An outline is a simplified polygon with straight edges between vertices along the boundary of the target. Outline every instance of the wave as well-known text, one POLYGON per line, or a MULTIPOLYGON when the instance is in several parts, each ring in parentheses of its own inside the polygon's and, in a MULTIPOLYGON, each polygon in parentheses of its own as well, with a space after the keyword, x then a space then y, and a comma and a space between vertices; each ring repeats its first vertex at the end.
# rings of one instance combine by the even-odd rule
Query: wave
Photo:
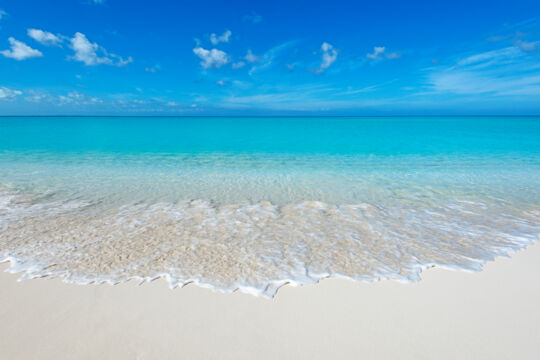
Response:
POLYGON ((49 276, 80 284, 99 283, 118 283, 136 279, 142 283, 161 277, 166 278, 172 288, 192 283, 226 292, 238 290, 255 295, 273 297, 283 284, 299 285, 317 282, 323 278, 336 276, 365 281, 391 279, 406 282, 419 281, 422 269, 433 266, 472 271, 480 270, 485 262, 524 247, 537 239, 540 232, 540 212, 535 210, 519 210, 503 202, 485 202, 445 198, 427 202, 374 204, 364 203, 335 205, 317 201, 303 201, 279 206, 266 201, 219 205, 203 200, 150 203, 138 203, 111 206, 105 202, 86 202, 77 200, 51 201, 46 198, 36 199, 28 195, 7 192, 0 195, 0 262, 11 261, 10 272, 23 272, 21 279, 49 276))

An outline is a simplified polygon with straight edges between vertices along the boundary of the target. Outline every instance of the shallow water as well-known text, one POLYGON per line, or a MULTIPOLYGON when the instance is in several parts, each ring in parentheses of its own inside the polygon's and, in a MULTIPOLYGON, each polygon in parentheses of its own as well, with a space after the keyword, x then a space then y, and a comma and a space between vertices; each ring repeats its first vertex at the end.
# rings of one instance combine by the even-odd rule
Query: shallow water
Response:
POLYGON ((0 118, 0 261, 12 260, 11 270, 24 272, 23 277, 56 276, 78 283, 125 281, 134 278, 146 281, 164 275, 173 287, 191 282, 228 292, 237 289, 259 295, 273 296, 281 285, 310 283, 331 275, 370 281, 384 278, 417 282, 421 269, 434 265, 455 269, 478 270, 487 261, 538 240, 540 232, 540 118, 510 117, 370 118, 51 118, 0 118))

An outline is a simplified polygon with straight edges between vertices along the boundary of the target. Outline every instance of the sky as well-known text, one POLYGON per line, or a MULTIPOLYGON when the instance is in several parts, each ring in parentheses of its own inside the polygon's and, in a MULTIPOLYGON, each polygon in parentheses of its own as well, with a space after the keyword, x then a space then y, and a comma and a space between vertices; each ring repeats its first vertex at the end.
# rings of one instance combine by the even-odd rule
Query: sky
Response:
POLYGON ((540 115, 540 0, 489 1, 322 1, 292 0, 254 1, 160 0, 146 1, 124 0, 0 0, 0 115, 393 115, 540 115))

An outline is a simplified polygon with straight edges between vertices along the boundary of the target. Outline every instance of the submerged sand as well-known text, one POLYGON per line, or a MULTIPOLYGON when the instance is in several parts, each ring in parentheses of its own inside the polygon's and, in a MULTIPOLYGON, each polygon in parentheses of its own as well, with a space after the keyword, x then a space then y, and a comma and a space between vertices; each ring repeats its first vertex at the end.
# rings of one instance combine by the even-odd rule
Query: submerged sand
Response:
MULTIPOLYGON (((18 274, 0 273, 0 359, 326 359, 331 358, 406 359, 537 359, 540 347, 540 243, 525 250, 512 254, 512 258, 501 258, 487 264, 482 272, 459 272, 434 268, 424 271, 420 283, 406 284, 390 281, 366 283, 337 279, 323 280, 320 284, 298 287, 284 286, 273 300, 240 293, 219 293, 192 285, 171 291, 164 279, 138 286, 133 282, 116 285, 82 285, 66 284, 58 280, 37 279, 17 282, 18 274)), ((2 270, 8 269, 8 264, 2 264, 2 270)))

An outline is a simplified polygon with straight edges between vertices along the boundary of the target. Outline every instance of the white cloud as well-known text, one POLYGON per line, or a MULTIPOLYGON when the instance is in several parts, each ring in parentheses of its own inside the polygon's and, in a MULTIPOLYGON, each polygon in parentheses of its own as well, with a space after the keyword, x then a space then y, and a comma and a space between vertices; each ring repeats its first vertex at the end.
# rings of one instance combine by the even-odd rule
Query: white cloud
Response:
POLYGON ((28 29, 27 32, 28 36, 32 38, 42 44, 48 46, 58 45, 62 42, 61 38, 49 32, 44 31, 39 29, 35 29, 31 28, 33 29, 28 29))
POLYGON ((534 56, 521 50, 517 47, 513 46, 467 56, 450 66, 438 66, 431 69, 428 78, 428 83, 432 91, 436 93, 450 93, 464 95, 489 94, 497 96, 513 95, 532 96, 540 96, 540 69, 534 56))
POLYGON ((228 55, 223 51, 213 48, 215 49, 208 50, 201 47, 197 47, 193 49, 194 54, 199 57, 202 61, 200 63, 202 67, 206 69, 209 68, 219 68, 228 63, 230 59, 228 55))
POLYGON ((73 57, 76 61, 80 61, 88 65, 108 64, 112 64, 112 60, 107 57, 99 57, 97 54, 99 47, 97 43, 92 43, 88 40, 84 34, 77 32, 71 40, 71 48, 74 50, 75 54, 73 57))
POLYGON ((0 87, 0 100, 10 100, 22 94, 22 91, 10 89, 6 87, 0 87))
POLYGON ((218 36, 214 33, 213 32, 210 36, 210 40, 213 45, 216 45, 221 42, 226 43, 228 43, 231 35, 232 35, 232 32, 230 30, 226 30, 222 35, 218 36))
POLYGON ((238 69, 243 67, 247 64, 243 61, 239 61, 239 62, 232 63, 232 65, 231 65, 233 69, 238 69))
POLYGON ((39 50, 33 49, 24 43, 17 40, 12 37, 11 36, 8 40, 11 46, 11 50, 6 50, 0 51, 2 55, 8 58, 12 58, 16 60, 22 60, 30 58, 38 57, 42 57, 43 55, 39 50))
POLYGON ((389 59, 398 59, 402 56, 398 53, 394 52, 389 52, 391 53, 386 53, 386 58, 389 59))
POLYGON ((126 59, 122 58, 122 57, 115 54, 110 54, 109 56, 113 59, 115 60, 115 65, 118 66, 124 66, 132 62, 133 62, 133 58, 130 56, 126 59))
POLYGON ((0 20, 7 15, 7 11, 6 13, 3 9, 0 9, 0 20))
POLYGON ((148 67, 146 67, 145 70, 147 72, 154 73, 158 72, 161 68, 162 67, 158 64, 154 65, 156 66, 148 67))
POLYGON ((277 58, 281 56, 284 50, 290 47, 296 43, 296 41, 289 41, 276 46, 270 49, 259 58, 260 61, 253 65, 249 72, 249 75, 253 75, 257 72, 269 69, 275 64, 277 58))
POLYGON ((518 48, 514 47, 508 47, 500 49, 494 50, 468 56, 458 61, 455 66, 457 67, 470 66, 484 67, 492 65, 501 63, 501 62, 505 63, 511 61, 523 55, 522 53, 518 48))
POLYGON ((516 42, 516 46, 518 46, 522 51, 529 52, 535 51, 537 49, 539 42, 535 42, 523 41, 521 40, 516 42))
POLYGON ((383 58, 392 59, 396 59, 401 58, 399 54, 395 52, 386 52, 386 47, 382 46, 375 46, 373 52, 374 53, 370 53, 366 54, 366 57, 372 60, 378 60, 383 58))
POLYGON ((366 57, 370 59, 376 59, 385 52, 386 47, 374 47, 374 49, 373 53, 370 53, 366 54, 366 57))
POLYGON ((330 44, 326 42, 322 42, 321 49, 323 53, 322 56, 322 61, 319 67, 315 72, 316 73, 322 73, 328 68, 337 60, 338 54, 337 50, 330 44))
POLYGON ((48 93, 42 91, 30 90, 32 89, 25 91, 26 95, 24 99, 26 101, 35 103, 50 102, 55 102, 56 98, 56 97, 48 93))
POLYGON ((102 64, 119 66, 123 66, 133 61, 131 57, 124 59, 118 55, 106 53, 108 52, 96 43, 91 43, 84 34, 77 32, 71 40, 70 38, 71 46, 75 53, 72 58, 77 61, 83 62, 86 66, 93 66, 102 64), (103 55, 99 57, 98 52, 103 55))
MULTIPOLYGON (((168 111, 172 109, 182 111, 189 109, 188 105, 184 105, 175 101, 158 97, 154 97, 146 99, 141 99, 138 94, 129 93, 113 94, 109 94, 104 98, 92 96, 87 94, 76 91, 58 94, 45 91, 28 89, 24 91, 24 96, 23 100, 29 103, 34 103, 57 107, 59 109, 64 109, 70 112, 93 108, 106 109, 113 111, 144 111, 155 112, 168 111)), ((0 102, 5 98, 21 95, 21 91, 10 90, 0 86, 0 102)), ((140 92, 140 89, 136 89, 140 92)))
POLYGON ((361 100, 356 98, 352 99, 343 99, 340 97, 333 97, 336 93, 336 88, 320 83, 314 84, 283 86, 267 86, 258 90, 257 94, 240 96, 228 93, 214 102, 224 108, 233 109, 246 109, 253 108, 279 110, 305 111, 356 108, 379 105, 386 103, 383 99, 378 100, 371 99, 361 100))
POLYGON ((254 63, 259 61, 260 59, 260 57, 252 53, 251 49, 248 49, 248 51, 244 58, 244 59, 250 63, 254 63))
POLYGON ((325 69, 329 67, 331 64, 337 60, 337 52, 333 47, 331 44, 325 42, 321 45, 321 49, 323 52, 323 61, 321 65, 321 69, 325 69))
POLYGON ((101 99, 83 94, 76 91, 72 91, 66 95, 58 95, 58 105, 74 104, 75 105, 89 105, 103 103, 101 99))

